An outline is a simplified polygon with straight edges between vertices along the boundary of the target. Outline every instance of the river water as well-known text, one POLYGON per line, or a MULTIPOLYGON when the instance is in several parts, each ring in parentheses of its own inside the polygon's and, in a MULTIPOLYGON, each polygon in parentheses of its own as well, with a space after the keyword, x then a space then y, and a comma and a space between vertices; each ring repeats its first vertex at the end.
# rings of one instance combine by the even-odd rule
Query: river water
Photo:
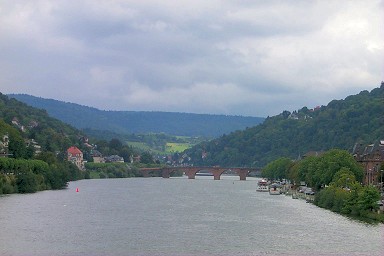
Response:
POLYGON ((384 255, 384 225, 369 225, 346 218, 302 201, 282 195, 272 195, 255 191, 257 180, 248 177, 247 181, 239 181, 238 177, 222 176, 222 180, 213 180, 213 177, 198 177, 194 180, 190 180, 185 177, 165 179, 161 178, 147 178, 84 180, 69 183, 68 189, 56 191, 46 191, 33 194, 0 196, 0 255, 121 255, 146 256, 169 255, 173 256, 212 255, 376 255, 384 255))

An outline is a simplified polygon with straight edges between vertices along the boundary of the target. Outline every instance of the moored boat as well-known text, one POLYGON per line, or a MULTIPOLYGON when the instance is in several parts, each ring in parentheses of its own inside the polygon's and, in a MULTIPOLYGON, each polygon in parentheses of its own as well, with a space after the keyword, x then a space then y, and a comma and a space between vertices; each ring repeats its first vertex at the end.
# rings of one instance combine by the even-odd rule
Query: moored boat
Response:
POLYGON ((267 181, 263 179, 259 181, 258 180, 258 185, 256 191, 261 192, 268 192, 269 190, 268 181, 267 181))
POLYGON ((281 186, 278 184, 275 183, 269 186, 269 194, 272 195, 280 195, 281 193, 281 186))

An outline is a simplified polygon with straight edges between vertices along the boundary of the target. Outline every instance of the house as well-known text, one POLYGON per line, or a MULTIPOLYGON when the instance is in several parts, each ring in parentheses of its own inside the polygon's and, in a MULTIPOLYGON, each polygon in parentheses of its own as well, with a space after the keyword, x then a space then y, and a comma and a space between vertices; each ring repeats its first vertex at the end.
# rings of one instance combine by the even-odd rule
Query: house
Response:
POLYGON ((356 143, 353 149, 352 154, 356 161, 360 163, 363 167, 365 173, 364 180, 364 185, 370 185, 381 186, 379 185, 384 177, 383 169, 381 171, 381 167, 384 162, 384 141, 381 140, 369 145, 364 145, 360 143, 356 143))
POLYGON ((101 152, 100 152, 97 150, 93 149, 91 152, 91 155, 93 159, 94 164, 95 163, 104 163, 105 161, 105 160, 102 155, 101 152))
POLYGON ((73 146, 67 149, 67 160, 70 161, 76 165, 80 170, 84 170, 84 165, 83 154, 81 150, 74 146, 73 146))
POLYGON ((19 127, 20 125, 19 121, 17 117, 14 117, 11 122, 12 124, 19 127))

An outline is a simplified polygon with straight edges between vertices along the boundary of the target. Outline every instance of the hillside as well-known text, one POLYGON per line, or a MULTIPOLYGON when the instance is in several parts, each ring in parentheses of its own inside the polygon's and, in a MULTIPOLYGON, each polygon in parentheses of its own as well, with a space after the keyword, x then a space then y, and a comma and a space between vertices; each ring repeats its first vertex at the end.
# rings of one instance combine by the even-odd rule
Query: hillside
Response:
POLYGON ((80 179, 85 177, 85 172, 80 171, 75 165, 67 160, 67 148, 72 145, 77 145, 82 146, 81 140, 84 138, 80 131, 56 119, 51 117, 43 110, 36 109, 14 99, 11 99, 0 93, 0 194, 19 193, 29 193, 49 189, 60 189, 66 187, 68 181, 80 179))
POLYGON ((52 116, 79 129, 83 129, 90 128, 94 130, 105 130, 123 134, 128 134, 163 133, 181 136, 190 136, 217 137, 238 130, 240 130, 257 125, 263 122, 265 118, 257 117, 234 116, 183 113, 163 112, 127 111, 105 111, 72 103, 63 102, 51 99, 46 99, 23 94, 11 94, 8 96, 40 109, 44 109, 52 116))
POLYGON ((240 131, 233 132, 228 135, 224 135, 212 141, 202 143, 186 151, 192 162, 197 165, 247 166, 256 166, 261 167, 280 157, 288 157, 294 160, 310 151, 323 151, 335 148, 351 150, 356 142, 369 144, 383 138, 384 134, 384 82, 380 88, 374 89, 370 92, 364 90, 357 95, 347 97, 343 100, 333 100, 328 105, 311 110, 305 107, 293 112, 285 111, 276 116, 268 118, 260 125, 240 131))
POLYGON ((5 132, 11 133, 24 138, 24 140, 28 140, 32 139, 38 143, 42 151, 61 152, 70 146, 79 143, 79 138, 84 136, 82 132, 59 120, 51 117, 48 114, 45 110, 37 109, 0 93, 0 119, 12 129, 0 130, 0 135, 4 135, 5 132))

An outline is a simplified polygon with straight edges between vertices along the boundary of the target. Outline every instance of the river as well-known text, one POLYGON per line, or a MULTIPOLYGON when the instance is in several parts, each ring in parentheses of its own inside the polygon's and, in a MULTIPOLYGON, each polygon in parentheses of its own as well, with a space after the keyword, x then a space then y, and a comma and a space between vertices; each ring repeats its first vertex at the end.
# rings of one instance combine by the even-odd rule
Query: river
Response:
POLYGON ((151 256, 233 255, 367 255, 380 256, 384 255, 384 225, 371 225, 352 220, 317 207, 302 200, 293 199, 288 196, 256 192, 256 179, 249 178, 245 181, 239 181, 238 177, 222 176, 222 180, 213 180, 213 177, 196 177, 195 181, 183 177, 166 179, 160 178, 146 178, 83 180, 70 183, 67 189, 55 191, 45 191, 32 194, 15 194, 0 197, 0 255, 10 256, 33 255, 116 255, 151 256))

